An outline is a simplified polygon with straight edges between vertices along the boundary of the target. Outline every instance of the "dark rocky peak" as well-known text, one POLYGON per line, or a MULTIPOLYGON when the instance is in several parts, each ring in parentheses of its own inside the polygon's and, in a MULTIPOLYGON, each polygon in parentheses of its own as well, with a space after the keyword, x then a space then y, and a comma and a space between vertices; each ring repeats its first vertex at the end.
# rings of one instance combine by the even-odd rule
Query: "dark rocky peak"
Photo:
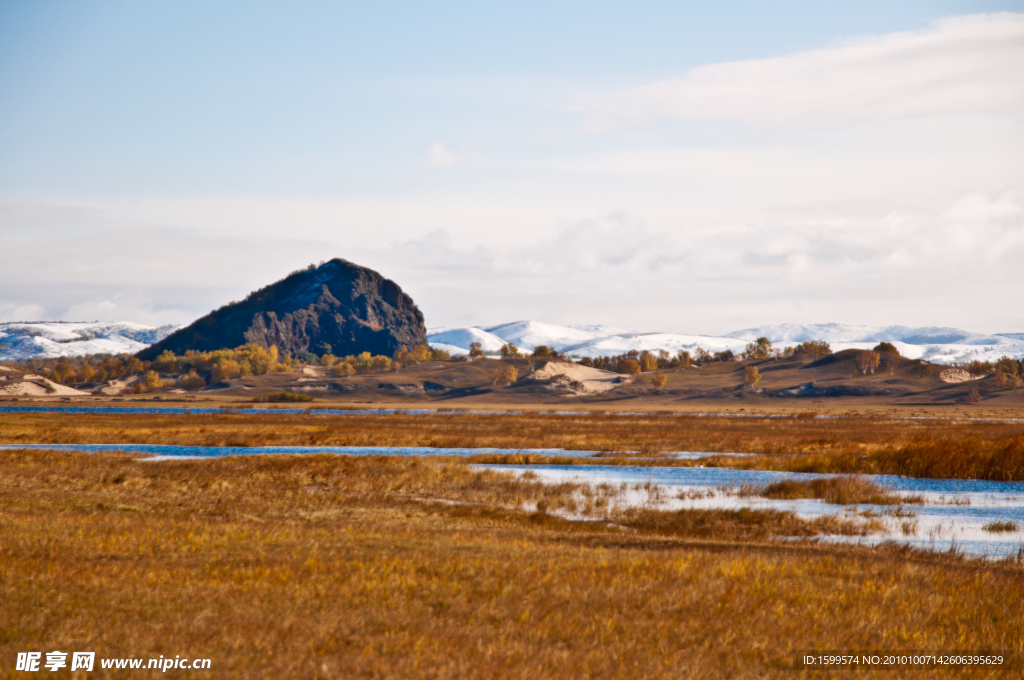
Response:
POLYGON ((232 303, 214 311, 138 354, 141 359, 152 359, 167 348, 179 355, 190 349, 206 351, 232 347, 251 342, 266 346, 275 345, 283 352, 309 351, 320 354, 330 351, 339 356, 364 352, 391 355, 402 345, 413 346, 427 343, 423 316, 413 301, 397 284, 375 271, 341 259, 334 259, 315 267, 294 272, 284 279, 254 292, 241 302, 232 303))

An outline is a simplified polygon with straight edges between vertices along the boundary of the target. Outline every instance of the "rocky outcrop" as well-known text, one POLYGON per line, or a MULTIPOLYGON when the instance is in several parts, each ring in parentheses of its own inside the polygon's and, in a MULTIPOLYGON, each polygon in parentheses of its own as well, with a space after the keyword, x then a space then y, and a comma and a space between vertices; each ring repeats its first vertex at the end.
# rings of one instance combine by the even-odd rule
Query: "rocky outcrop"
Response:
POLYGON ((226 305, 138 353, 140 359, 151 360, 167 349, 179 355, 190 349, 206 351, 234 347, 252 342, 267 347, 275 344, 280 351, 293 354, 304 350, 318 354, 330 352, 340 356, 368 351, 372 354, 391 355, 403 345, 410 347, 427 342, 423 315, 411 299, 398 285, 377 272, 341 259, 334 259, 319 266, 293 273, 286 278, 251 294, 243 301, 226 305))

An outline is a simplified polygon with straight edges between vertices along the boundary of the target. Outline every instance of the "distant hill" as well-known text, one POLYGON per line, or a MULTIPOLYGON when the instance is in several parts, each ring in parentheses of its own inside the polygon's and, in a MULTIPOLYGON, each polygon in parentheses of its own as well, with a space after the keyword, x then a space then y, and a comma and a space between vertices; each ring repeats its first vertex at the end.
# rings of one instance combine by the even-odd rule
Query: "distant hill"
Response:
POLYGON ((398 285, 377 272, 341 259, 334 259, 319 266, 296 272, 278 282, 250 294, 245 300, 222 307, 138 353, 140 359, 151 360, 167 349, 179 355, 190 349, 206 351, 237 346, 251 342, 266 346, 275 345, 283 352, 309 351, 318 354, 331 352, 337 355, 356 354, 364 351, 391 356, 402 345, 413 346, 427 342, 423 316, 412 300, 398 285))
POLYGON ((16 322, 0 323, 0 360, 14 361, 105 353, 114 354, 137 352, 152 344, 161 340, 179 327, 174 325, 156 327, 130 322, 70 322, 50 321, 46 322, 16 322))
POLYGON ((830 323, 826 324, 775 324, 746 329, 726 334, 730 337, 752 340, 764 335, 774 342, 802 342, 806 340, 821 339, 831 342, 900 342, 917 345, 957 344, 962 345, 996 345, 1006 343, 1009 336, 980 334, 949 327, 918 327, 892 326, 876 327, 830 323))
POLYGON ((627 331, 609 326, 562 326, 534 321, 519 321, 495 326, 430 329, 428 337, 432 346, 448 350, 454 354, 466 353, 470 342, 481 342, 484 351, 494 351, 505 342, 512 342, 528 352, 538 345, 546 345, 575 356, 592 356, 622 354, 630 350, 665 350, 674 353, 682 348, 692 353, 697 347, 713 352, 729 349, 737 353, 743 350, 749 341, 765 335, 778 347, 797 345, 805 340, 822 339, 830 343, 834 352, 846 349, 869 349, 881 341, 892 342, 904 357, 945 364, 977 360, 993 360, 1005 355, 1019 358, 1024 356, 1024 334, 985 335, 953 328, 937 327, 914 328, 901 326, 873 327, 838 324, 785 324, 769 325, 738 331, 722 336, 710 336, 676 333, 627 331))

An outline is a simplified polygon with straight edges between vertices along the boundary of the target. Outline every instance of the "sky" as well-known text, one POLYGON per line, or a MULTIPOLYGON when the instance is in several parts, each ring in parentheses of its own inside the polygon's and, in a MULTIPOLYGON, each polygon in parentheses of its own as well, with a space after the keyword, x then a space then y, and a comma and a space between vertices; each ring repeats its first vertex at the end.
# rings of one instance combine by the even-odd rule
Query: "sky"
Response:
POLYGON ((0 2, 0 320, 91 320, 185 323, 311 263, 341 257, 377 270, 400 284, 422 308, 429 326, 488 325, 526 318, 562 324, 606 324, 638 330, 717 334, 772 323, 950 326, 991 333, 1024 329, 1024 1, 690 2, 347 3, 343 2, 0 2))

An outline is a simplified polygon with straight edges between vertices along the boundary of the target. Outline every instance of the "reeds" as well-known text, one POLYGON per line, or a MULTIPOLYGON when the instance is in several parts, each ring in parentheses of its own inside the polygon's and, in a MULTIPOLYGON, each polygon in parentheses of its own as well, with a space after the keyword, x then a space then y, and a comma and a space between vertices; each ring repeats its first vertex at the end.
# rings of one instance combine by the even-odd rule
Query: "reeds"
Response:
MULTIPOLYGON (((227 678, 679 678, 789 677, 797 649, 1008 649, 1019 655, 1024 637, 1024 581, 1018 568, 948 556, 814 544, 784 545, 756 542, 790 518, 760 515, 674 515, 636 511, 631 526, 567 521, 552 515, 509 510, 501 506, 543 493, 526 480, 418 459, 329 456, 248 457, 194 461, 142 462, 129 456, 31 452, 0 452, 0 677, 14 677, 13 660, 19 650, 94 650, 99 657, 203 656, 214 664, 202 677, 227 678), (724 523, 770 528, 727 532, 700 528, 724 523), (744 534, 754 541, 721 541, 718 536, 744 534)), ((581 491, 569 486, 547 498, 581 491)), ((88 677, 111 677, 98 668, 88 677)))
POLYGON ((755 485, 741 488, 740 495, 757 496, 773 499, 819 499, 831 504, 842 505, 862 504, 887 505, 920 504, 924 499, 918 495, 909 496, 895 493, 862 476, 853 475, 805 480, 784 480, 765 485, 755 485))
POLYGON ((1007 520, 1000 520, 986 524, 982 527, 984 531, 995 533, 1001 533, 1016 532, 1020 530, 1020 526, 1015 522, 1007 520))

